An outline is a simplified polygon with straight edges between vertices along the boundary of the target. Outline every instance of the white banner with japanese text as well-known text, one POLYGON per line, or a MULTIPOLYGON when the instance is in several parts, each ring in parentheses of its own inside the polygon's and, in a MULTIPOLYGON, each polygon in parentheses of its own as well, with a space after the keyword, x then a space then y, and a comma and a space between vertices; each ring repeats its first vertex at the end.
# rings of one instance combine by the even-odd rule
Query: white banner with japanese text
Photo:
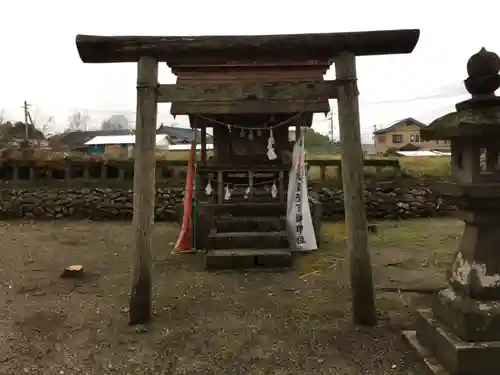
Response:
POLYGON ((303 132, 302 130, 300 139, 295 144, 293 152, 293 161, 290 173, 287 195, 287 228, 291 248, 296 251, 311 251, 317 249, 317 245, 308 198, 306 162, 303 132))

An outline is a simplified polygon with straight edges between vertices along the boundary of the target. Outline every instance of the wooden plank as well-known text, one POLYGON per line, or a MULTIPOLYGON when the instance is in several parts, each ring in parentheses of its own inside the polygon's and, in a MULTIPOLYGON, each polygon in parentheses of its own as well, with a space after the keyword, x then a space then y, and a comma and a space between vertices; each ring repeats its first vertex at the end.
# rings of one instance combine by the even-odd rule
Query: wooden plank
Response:
POLYGON ((337 97, 338 86, 343 83, 332 79, 331 81, 287 81, 251 82, 204 83, 193 83, 169 84, 159 85, 158 90, 158 100, 160 103, 169 102, 201 102, 263 100, 283 100, 287 101, 296 100, 325 100, 332 99, 337 97))
POLYGON ((218 171, 217 174, 217 203, 219 203, 220 204, 224 202, 224 192, 223 175, 223 171, 218 171))
POLYGON ((171 115, 191 115, 202 114, 207 115, 226 114, 267 114, 272 113, 293 114, 305 111, 309 113, 326 113, 330 111, 329 103, 326 100, 322 102, 302 100, 300 101, 261 101, 255 100, 253 101, 238 101, 191 103, 182 102, 180 103, 172 103, 171 110, 171 115))
POLYGON ((368 242, 367 221, 364 200, 364 173, 363 154, 361 143, 358 91, 356 81, 356 68, 355 55, 348 53, 342 53, 335 62, 336 75, 338 79, 352 79, 350 83, 339 88, 338 103, 339 128, 342 156, 341 162, 345 212, 345 221, 347 232, 347 242, 350 255, 350 269, 352 296, 353 316, 355 323, 365 325, 376 325, 376 314, 374 293, 370 255, 368 249, 368 242))
POLYGON ((285 188, 284 173, 283 171, 279 171, 279 186, 278 190, 279 198, 281 202, 285 202, 286 198, 285 192, 285 188))
POLYGON ((81 60, 86 63, 138 62, 141 56, 151 56, 160 61, 175 62, 205 63, 210 60, 228 61, 237 60, 244 60, 258 61, 263 57, 272 58, 284 61, 292 59, 314 59, 334 58, 344 51, 350 51, 356 55, 379 55, 408 53, 412 52, 419 38, 420 30, 391 30, 333 33, 295 34, 287 35, 244 35, 222 36, 108 36, 76 35, 76 44, 81 60))
POLYGON ((206 125, 202 125, 201 128, 201 161, 204 163, 208 162, 207 161, 207 132, 206 125))
POLYGON ((158 79, 158 62, 152 57, 141 57, 138 66, 138 77, 136 127, 136 134, 133 199, 133 221, 135 244, 132 260, 132 280, 129 310, 129 319, 131 324, 145 324, 151 320, 152 312, 152 279, 151 270, 152 266, 151 245, 151 239, 154 221, 155 181, 155 153, 157 109, 157 92, 154 86, 158 79))
POLYGON ((215 250, 207 250, 207 256, 220 257, 226 257, 231 256, 235 257, 254 256, 287 256, 287 257, 291 256, 291 249, 219 249, 215 250))
POLYGON ((254 237, 259 239, 263 237, 284 237, 288 236, 286 231, 281 231, 279 232, 217 232, 210 234, 211 237, 222 238, 247 237, 254 237))
MULTIPOLYGON (((364 159, 363 162, 365 167, 394 167, 396 168, 400 166, 399 159, 384 159, 364 159)), ((337 166, 341 164, 341 158, 337 159, 308 159, 308 164, 312 166, 337 166)))

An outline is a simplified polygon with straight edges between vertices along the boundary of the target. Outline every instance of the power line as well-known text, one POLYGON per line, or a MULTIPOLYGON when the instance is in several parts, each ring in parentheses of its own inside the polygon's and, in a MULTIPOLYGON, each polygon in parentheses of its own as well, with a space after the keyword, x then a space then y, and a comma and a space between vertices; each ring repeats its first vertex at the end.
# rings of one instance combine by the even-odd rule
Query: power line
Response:
MULTIPOLYGON (((455 98, 462 95, 466 95, 466 93, 462 91, 458 91, 451 93, 441 93, 426 95, 418 96, 402 99, 393 99, 378 101, 360 101, 360 105, 366 106, 369 105, 381 105, 390 104, 409 103, 417 101, 438 99, 455 98)), ((98 114, 108 115, 111 114, 119 114, 135 116, 137 112, 129 110, 125 110, 99 109, 86 109, 88 113, 97 115, 98 114)), ((158 111, 166 115, 170 115, 170 113, 165 111, 158 111)), ((323 120, 328 122, 328 119, 323 120)))
MULTIPOLYGON (((400 103, 443 98, 452 98, 467 94, 464 90, 462 81, 457 83, 443 85, 433 90, 435 93, 400 99, 391 99, 376 101, 366 101, 360 100, 360 105, 376 105, 387 104, 400 103)), ((105 114, 126 114, 135 115, 137 111, 118 109, 92 109, 86 108, 89 112, 105 114)), ((165 111, 159 111, 160 113, 165 111)))
MULTIPOLYGON (((366 101, 360 100, 360 105, 366 106, 367 105, 378 105, 402 103, 410 103, 416 101, 444 98, 452 98, 466 94, 463 88, 463 82, 457 82, 439 86, 433 90, 435 93, 400 99, 391 99, 375 101, 366 101)), ((95 114, 111 115, 112 114, 121 114, 135 116, 137 112, 133 110, 117 109, 103 109, 80 107, 86 111, 95 114)), ((165 111, 160 110, 159 113, 171 115, 165 111)), ((70 112, 72 110, 67 109, 66 112, 70 112)), ((75 112, 79 111, 78 109, 73 111, 75 112)), ((31 107, 31 104, 27 106, 31 107)))

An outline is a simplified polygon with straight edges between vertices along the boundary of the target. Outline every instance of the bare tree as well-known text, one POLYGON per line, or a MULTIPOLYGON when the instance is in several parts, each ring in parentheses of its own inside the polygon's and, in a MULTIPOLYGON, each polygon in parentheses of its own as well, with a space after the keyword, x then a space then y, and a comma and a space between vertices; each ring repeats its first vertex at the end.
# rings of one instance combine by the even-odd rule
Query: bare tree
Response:
POLYGON ((66 131, 72 132, 77 131, 85 131, 90 118, 88 114, 85 112, 83 113, 79 111, 75 111, 68 119, 68 125, 66 129, 66 131))
POLYGON ((54 120, 53 116, 49 116, 45 121, 41 123, 40 128, 43 134, 47 136, 47 135, 50 131, 51 126, 54 124, 54 120))
POLYGON ((32 124, 33 128, 41 131, 45 135, 49 134, 50 129, 54 124, 54 116, 45 116, 40 109, 35 107, 35 109, 30 113, 29 111, 27 112, 28 122, 32 124))
POLYGON ((112 115, 112 116, 102 122, 101 127, 102 130, 116 130, 129 129, 130 127, 130 122, 125 115, 112 115))
POLYGON ((4 109, 0 109, 0 125, 4 123, 5 119, 5 113, 4 109))

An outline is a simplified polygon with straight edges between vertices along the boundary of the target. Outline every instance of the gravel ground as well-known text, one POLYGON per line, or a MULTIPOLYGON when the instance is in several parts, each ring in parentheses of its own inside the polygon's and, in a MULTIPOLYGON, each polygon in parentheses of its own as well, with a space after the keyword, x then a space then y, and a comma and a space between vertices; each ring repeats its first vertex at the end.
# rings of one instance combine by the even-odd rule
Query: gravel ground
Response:
MULTIPOLYGON (((377 291, 379 322, 375 328, 358 328, 351 323, 348 265, 343 225, 325 223, 322 250, 298 259, 294 269, 286 272, 265 270, 209 272, 203 270, 201 259, 196 255, 171 255, 171 247, 179 228, 173 224, 156 225, 154 237, 155 321, 147 327, 131 327, 127 325, 128 289, 132 232, 130 223, 56 222, 52 223, 0 222, 1 245, 0 250, 0 320, 0 374, 204 374, 355 374, 424 374, 426 370, 401 337, 401 330, 412 326, 412 308, 428 304, 428 297, 377 291), (84 280, 61 279, 60 274, 66 264, 82 264, 87 272, 84 280)), ((462 228, 459 222, 448 220, 423 220, 381 223, 377 234, 370 237, 376 285, 381 286, 437 286, 443 283, 443 269, 448 266, 462 228)))

